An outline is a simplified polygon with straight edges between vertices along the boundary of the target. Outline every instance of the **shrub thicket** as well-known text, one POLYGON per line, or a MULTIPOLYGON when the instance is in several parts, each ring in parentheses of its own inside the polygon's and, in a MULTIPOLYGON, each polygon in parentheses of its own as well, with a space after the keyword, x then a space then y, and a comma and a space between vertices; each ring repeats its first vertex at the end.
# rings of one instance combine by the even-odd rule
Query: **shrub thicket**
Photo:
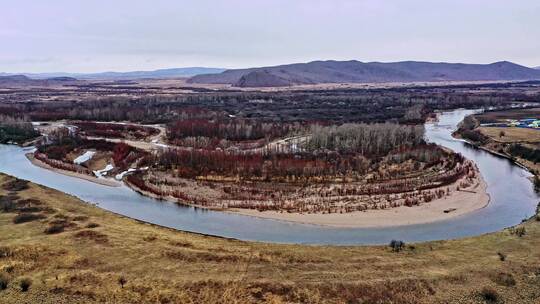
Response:
POLYGON ((402 251, 405 246, 405 243, 403 241, 399 240, 392 240, 389 245, 390 248, 391 246, 392 251, 397 252, 398 252, 402 251))
POLYGON ((32 284, 32 281, 28 278, 24 278, 20 281, 19 285, 21 289, 22 292, 27 292, 32 284))
POLYGON ((40 220, 46 218, 44 215, 35 213, 21 213, 16 216, 12 220, 14 224, 19 224, 33 221, 40 220))

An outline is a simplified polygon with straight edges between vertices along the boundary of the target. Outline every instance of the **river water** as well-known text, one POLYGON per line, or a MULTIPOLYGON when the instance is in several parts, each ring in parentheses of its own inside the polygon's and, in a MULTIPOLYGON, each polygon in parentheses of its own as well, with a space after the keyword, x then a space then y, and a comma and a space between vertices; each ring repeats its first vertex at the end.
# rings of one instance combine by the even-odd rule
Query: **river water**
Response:
POLYGON ((486 207, 461 216, 433 223, 386 228, 332 228, 265 219, 182 206, 142 196, 125 186, 115 188, 60 174, 34 166, 25 157, 26 149, 10 145, 0 145, 0 172, 31 181, 75 196, 87 202, 96 204, 101 208, 136 219, 180 230, 244 240, 283 243, 348 245, 359 244, 386 244, 393 239, 399 239, 408 242, 449 239, 478 235, 499 230, 520 223, 522 219, 533 216, 539 199, 529 179, 530 173, 506 160, 470 146, 464 142, 452 138, 451 134, 461 120, 474 110, 457 110, 440 114, 439 122, 432 124, 426 124, 426 139, 460 153, 477 164, 488 186, 487 190, 491 198, 490 204, 486 207))

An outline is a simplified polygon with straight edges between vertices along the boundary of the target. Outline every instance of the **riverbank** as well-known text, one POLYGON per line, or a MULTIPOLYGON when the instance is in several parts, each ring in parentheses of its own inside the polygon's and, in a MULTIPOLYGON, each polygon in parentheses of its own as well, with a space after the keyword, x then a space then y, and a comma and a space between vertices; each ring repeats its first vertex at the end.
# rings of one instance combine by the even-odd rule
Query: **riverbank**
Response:
POLYGON ((462 180, 462 178, 452 185, 439 188, 443 190, 453 188, 448 195, 430 202, 411 207, 403 206, 393 208, 342 213, 333 213, 329 214, 321 213, 291 213, 275 211, 259 211, 254 209, 232 208, 209 208, 195 204, 189 204, 171 196, 164 197, 148 191, 143 190, 125 180, 126 185, 139 194, 156 199, 199 208, 232 213, 260 218, 277 220, 294 223, 315 225, 338 228, 381 228, 430 223, 458 217, 483 208, 489 204, 490 198, 486 190, 487 185, 478 171, 477 176, 471 186, 466 189, 460 190, 456 189, 462 180))
POLYGON ((18 211, 0 212, 0 275, 7 281, 7 289, 0 291, 0 303, 171 303, 284 303, 299 302, 319 304, 326 303, 352 303, 359 301, 373 303, 484 303, 483 289, 489 288, 503 303, 534 303, 540 291, 536 274, 540 258, 535 252, 540 246, 540 222, 533 219, 521 224, 526 234, 520 237, 509 229, 485 235, 457 240, 406 244, 399 253, 386 246, 308 246, 247 242, 189 233, 147 224, 111 213, 55 190, 30 183, 19 191, 7 190, 13 178, 0 174, 0 196, 14 201, 16 207, 30 200, 44 210, 41 219, 19 224, 13 223, 18 211), (32 281, 29 290, 23 293, 19 286, 24 277, 32 281), (61 223, 65 228, 61 231, 46 233, 49 227, 61 223))
POLYGON ((480 176, 472 187, 465 190, 458 191, 458 190, 451 191, 450 195, 433 201, 416 206, 409 207, 405 206, 381 210, 372 210, 344 213, 322 214, 307 214, 291 213, 272 211, 259 211, 251 209, 227 209, 226 211, 249 216, 306 224, 318 225, 339 228, 381 228, 421 224, 431 223, 461 216, 485 207, 489 204, 490 199, 489 195, 486 191, 487 187, 485 182, 481 176, 480 176))
MULTIPOLYGON (((432 201, 411 207, 403 206, 385 209, 381 209, 340 213, 292 213, 276 211, 259 211, 255 209, 227 208, 209 208, 192 203, 188 204, 170 196, 164 197, 141 189, 126 181, 125 184, 133 190, 142 195, 156 199, 212 210, 229 212, 254 217, 298 223, 340 228, 381 228, 431 223, 457 217, 485 207, 489 202, 489 196, 486 192, 487 187, 479 172, 477 172, 478 177, 475 181, 471 191, 459 191, 455 190, 458 181, 452 185, 453 190, 443 197, 432 201)), ((26 156, 33 164, 42 168, 66 175, 83 179, 103 185, 117 187, 121 185, 120 183, 109 179, 102 179, 74 172, 54 168, 47 164, 36 159, 30 153, 26 156)), ((444 187, 440 190, 445 190, 449 187, 444 187)))
POLYGON ((99 178, 71 171, 64 170, 53 167, 39 160, 34 157, 33 153, 24 154, 28 160, 34 165, 41 168, 72 177, 82 179, 98 184, 111 187, 120 187, 122 183, 109 179, 99 178))
MULTIPOLYGON (((513 156, 506 152, 505 153, 504 145, 520 143, 524 141, 519 136, 523 136, 523 134, 516 132, 519 135, 511 134, 511 136, 505 136, 503 141, 495 137, 500 135, 500 129, 498 129, 499 133, 492 130, 488 132, 484 131, 491 128, 477 127, 478 131, 483 134, 488 138, 487 142, 481 143, 469 140, 463 137, 458 130, 452 133, 452 137, 462 141, 476 148, 510 161, 517 166, 522 168, 528 171, 535 176, 540 172, 540 165, 538 164, 522 158, 513 156)), ((505 130, 513 132, 512 128, 501 128, 505 130)), ((539 131, 535 130, 533 132, 540 133, 539 131)), ((537 143, 536 141, 531 143, 537 143)))

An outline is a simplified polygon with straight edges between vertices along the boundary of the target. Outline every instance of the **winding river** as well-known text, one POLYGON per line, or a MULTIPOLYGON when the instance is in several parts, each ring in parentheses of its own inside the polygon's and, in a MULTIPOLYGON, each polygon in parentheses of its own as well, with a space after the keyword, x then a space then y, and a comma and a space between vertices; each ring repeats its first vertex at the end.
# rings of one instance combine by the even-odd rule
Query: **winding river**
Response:
POLYGON ((0 172, 31 181, 76 196, 85 201, 96 204, 101 208, 132 218, 180 230, 244 240, 283 243, 348 245, 357 244, 386 244, 393 239, 400 239, 409 242, 448 239, 477 235, 495 231, 520 223, 523 219, 533 215, 539 199, 529 179, 530 173, 507 160, 470 146, 464 142, 452 138, 451 133, 465 116, 474 112, 473 110, 456 110, 440 114, 439 122, 432 124, 426 124, 426 138, 430 141, 449 148, 474 161, 478 166, 488 186, 487 190, 491 197, 490 204, 486 207, 462 216, 432 223, 388 228, 333 228, 279 221, 199 209, 156 200, 142 196, 124 186, 117 188, 100 185, 84 180, 63 175, 34 166, 25 157, 26 149, 10 145, 0 145, 0 172))

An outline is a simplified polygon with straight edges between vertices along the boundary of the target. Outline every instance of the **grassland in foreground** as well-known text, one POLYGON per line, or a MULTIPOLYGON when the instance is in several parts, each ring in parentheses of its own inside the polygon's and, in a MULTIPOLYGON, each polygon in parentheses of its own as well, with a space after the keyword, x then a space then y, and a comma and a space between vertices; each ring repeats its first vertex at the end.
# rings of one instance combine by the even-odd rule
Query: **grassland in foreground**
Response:
POLYGON ((397 252, 386 246, 366 246, 344 247, 286 245, 245 242, 176 231, 143 223, 110 213, 53 190, 0 174, 0 303, 78 303, 97 302, 122 303, 536 303, 540 297, 540 221, 535 217, 517 227, 486 235, 458 240, 409 244, 397 252))

